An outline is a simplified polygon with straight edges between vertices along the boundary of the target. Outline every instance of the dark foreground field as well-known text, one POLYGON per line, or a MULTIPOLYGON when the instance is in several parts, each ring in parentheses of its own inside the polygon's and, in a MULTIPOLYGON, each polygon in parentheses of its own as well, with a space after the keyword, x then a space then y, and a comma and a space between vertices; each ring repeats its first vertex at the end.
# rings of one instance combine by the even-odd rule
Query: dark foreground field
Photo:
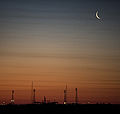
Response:
POLYGON ((104 113, 108 114, 111 113, 116 114, 120 114, 120 105, 106 104, 91 104, 77 105, 73 104, 75 105, 72 105, 68 104, 70 105, 54 104, 38 104, 40 105, 34 104, 36 105, 6 105, 0 106, 0 114, 8 114, 6 113, 13 114, 31 114, 29 113, 36 114, 62 114, 64 113, 69 114, 73 113, 71 114, 78 114, 82 113, 80 114, 89 113, 87 114, 93 113, 97 114, 99 113, 104 114, 104 113))

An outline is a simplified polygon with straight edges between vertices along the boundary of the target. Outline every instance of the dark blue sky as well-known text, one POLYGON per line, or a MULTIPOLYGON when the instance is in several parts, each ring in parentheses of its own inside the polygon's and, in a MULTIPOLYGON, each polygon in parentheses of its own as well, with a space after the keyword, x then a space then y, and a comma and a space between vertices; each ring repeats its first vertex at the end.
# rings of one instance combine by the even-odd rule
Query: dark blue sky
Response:
POLYGON ((101 1, 93 0, 9 0, 1 0, 0 3, 0 25, 1 35, 3 35, 0 40, 6 39, 8 33, 15 34, 16 32, 16 36, 15 39, 19 38, 19 37, 22 39, 26 39, 25 35, 26 33, 30 33, 27 35, 33 35, 34 39, 36 35, 40 36, 39 35, 41 31, 43 35, 49 34, 55 32, 54 34, 59 34, 59 33, 63 34, 62 38, 66 38, 64 35, 69 33, 70 31, 70 36, 72 36, 82 38, 82 36, 87 38, 90 39, 90 38, 94 39, 105 39, 109 40, 110 39, 114 40, 112 45, 118 46, 119 38, 120 22, 119 24, 120 16, 120 6, 119 8, 120 2, 116 0, 99 0, 101 1), (101 20, 100 21, 95 18, 95 13, 98 9, 101 20), (25 37, 20 37, 19 34, 24 36, 25 37))

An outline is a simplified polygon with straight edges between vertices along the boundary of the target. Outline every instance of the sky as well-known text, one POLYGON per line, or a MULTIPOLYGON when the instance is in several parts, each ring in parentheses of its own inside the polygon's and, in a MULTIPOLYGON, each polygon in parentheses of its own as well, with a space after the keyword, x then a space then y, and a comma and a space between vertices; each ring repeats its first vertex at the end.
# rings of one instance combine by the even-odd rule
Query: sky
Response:
POLYGON ((0 102, 10 102, 11 96, 11 90, 15 90, 15 99, 16 103, 30 103, 31 88, 32 80, 34 83, 34 87, 36 90, 36 99, 41 101, 45 95, 51 101, 58 100, 61 104, 63 101, 63 91, 65 88, 66 83, 68 87, 68 102, 74 102, 75 90, 76 86, 78 89, 79 102, 82 103, 90 102, 94 103, 99 102, 103 102, 120 103, 120 31, 119 33, 120 27, 120 6, 120 1, 116 0, 71 0, 0 0, 0 102), (97 10, 100 18, 100 20, 95 17, 97 10))

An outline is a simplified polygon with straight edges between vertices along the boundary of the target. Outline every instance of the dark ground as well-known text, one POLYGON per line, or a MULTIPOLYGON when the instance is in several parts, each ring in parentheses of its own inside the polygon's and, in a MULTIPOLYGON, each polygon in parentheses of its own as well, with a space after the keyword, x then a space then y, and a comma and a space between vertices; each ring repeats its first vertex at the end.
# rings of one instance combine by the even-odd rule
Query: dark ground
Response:
POLYGON ((86 113, 90 114, 94 113, 96 114, 100 113, 101 114, 106 114, 104 113, 108 114, 111 113, 116 114, 120 114, 120 105, 116 104, 78 104, 80 105, 72 104, 74 105, 70 104, 65 105, 59 104, 36 104, 32 105, 28 104, 29 105, 1 105, 0 108, 0 114, 28 114, 32 113, 33 114, 65 114, 63 113, 70 114, 81 114, 79 113, 83 114, 86 113))

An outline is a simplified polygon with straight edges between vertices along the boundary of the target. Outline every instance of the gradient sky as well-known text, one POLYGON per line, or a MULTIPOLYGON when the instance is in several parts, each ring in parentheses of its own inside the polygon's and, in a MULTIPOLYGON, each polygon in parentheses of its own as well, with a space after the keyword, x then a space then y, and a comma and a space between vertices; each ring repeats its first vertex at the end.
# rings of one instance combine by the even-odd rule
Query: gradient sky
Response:
POLYGON ((31 81, 34 80, 34 86, 37 90, 37 100, 42 100, 44 95, 46 95, 48 99, 52 100, 56 99, 60 102, 64 101, 63 100, 63 90, 66 84, 68 85, 68 102, 74 102, 74 88, 77 87, 79 92, 79 102, 83 103, 88 101, 93 102, 105 102, 120 103, 120 1, 116 0, 48 0, 0 0, 0 102, 6 101, 9 102, 11 97, 11 90, 14 89, 16 94, 15 98, 17 103, 26 103, 30 102, 30 97, 31 81), (98 20, 95 16, 95 11, 99 11, 99 15, 102 20, 98 20))

